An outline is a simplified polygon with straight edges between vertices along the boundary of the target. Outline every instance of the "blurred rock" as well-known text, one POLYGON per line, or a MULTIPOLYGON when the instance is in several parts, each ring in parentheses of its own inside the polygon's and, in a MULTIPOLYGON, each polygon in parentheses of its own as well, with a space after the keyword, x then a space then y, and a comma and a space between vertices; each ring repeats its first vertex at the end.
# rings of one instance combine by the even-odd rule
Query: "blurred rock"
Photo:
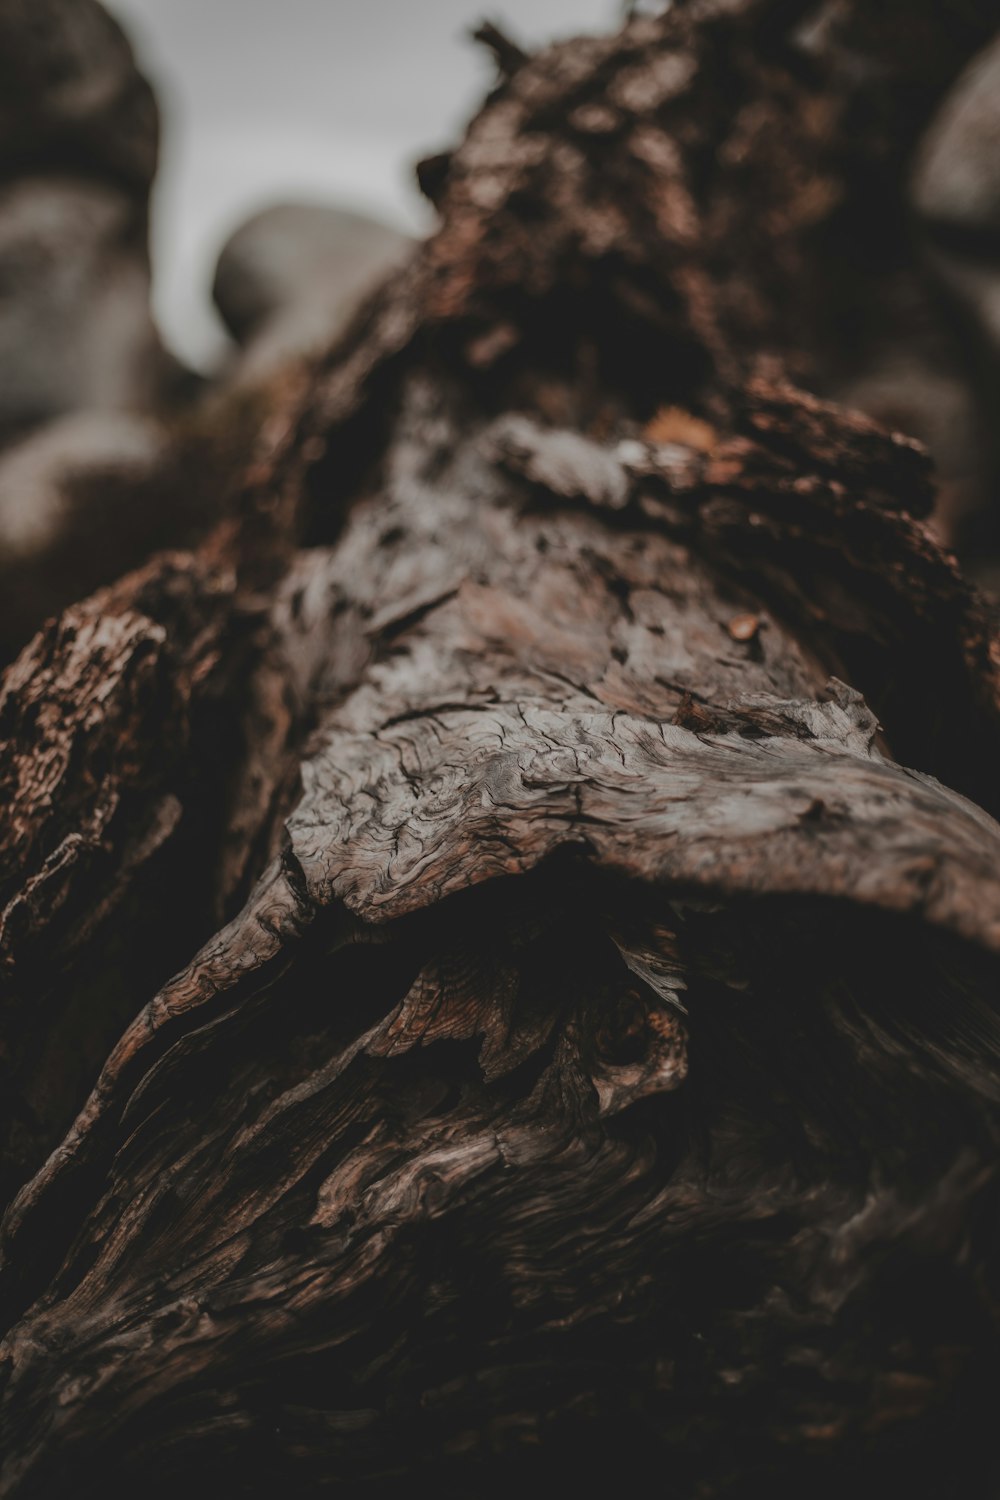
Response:
MULTIPOLYGON (((941 509, 946 536, 964 553, 963 561, 973 576, 1000 547, 1000 516, 996 503, 997 482, 1000 477, 1000 286, 1000 34, 961 75, 940 106, 917 151, 910 195, 922 233, 924 262, 946 296, 966 345, 969 398, 977 412, 976 433, 968 443, 965 469, 978 480, 972 485, 944 486, 941 509)), ((963 422, 948 423, 940 413, 938 443, 957 460, 956 448, 967 439, 967 427, 963 422)))
POLYGON ((221 250, 212 293, 225 323, 245 351, 235 377, 240 382, 262 379, 287 360, 321 349, 342 330, 363 298, 404 256, 411 241, 405 236, 368 217, 339 208, 307 204, 283 204, 265 210, 240 227, 221 250))
POLYGON ((95 0, 0 0, 0 176, 9 177, 38 169, 76 172, 117 182, 144 200, 156 169, 158 145, 158 112, 151 88, 136 66, 131 48, 119 26, 95 0))
POLYGON ((967 235, 985 235, 995 239, 995 247, 1000 256, 1000 36, 981 52, 950 91, 922 142, 914 175, 913 200, 919 214, 930 223, 950 227, 967 235))
MULTIPOLYGON (((148 413, 181 406, 194 392, 187 374, 163 349, 151 315, 147 201, 157 162, 158 118, 155 100, 119 27, 95 0, 0 0, 0 657, 9 657, 48 615, 142 561, 152 549, 184 541, 211 521, 213 500, 198 477, 185 472, 174 435, 148 413)), ((188 432, 188 450, 196 462, 205 449, 188 432)))
POLYGON ((47 549, 57 533, 64 533, 74 520, 73 494, 93 486, 131 487, 146 480, 163 455, 164 431, 155 420, 117 413, 79 412, 43 427, 0 457, 0 566, 22 563, 47 549))
POLYGON ((996 258, 965 256, 955 251, 949 252, 935 246, 928 251, 928 262, 975 323, 977 332, 995 361, 1000 363, 1000 244, 998 244, 996 258))
POLYGON ((158 503, 153 484, 169 449, 166 430, 155 420, 126 413, 79 412, 46 425, 0 455, 0 654, 6 661, 48 615, 120 573, 144 557, 159 526, 149 512, 158 503))
POLYGON ((925 229, 929 264, 974 327, 991 362, 1000 363, 1000 36, 975 59, 947 96, 920 146, 914 171, 912 200, 925 229))
POLYGON ((0 431, 10 431, 78 408, 143 409, 157 401, 168 369, 150 313, 150 279, 144 238, 129 200, 118 190, 92 181, 37 177, 0 186, 0 431))

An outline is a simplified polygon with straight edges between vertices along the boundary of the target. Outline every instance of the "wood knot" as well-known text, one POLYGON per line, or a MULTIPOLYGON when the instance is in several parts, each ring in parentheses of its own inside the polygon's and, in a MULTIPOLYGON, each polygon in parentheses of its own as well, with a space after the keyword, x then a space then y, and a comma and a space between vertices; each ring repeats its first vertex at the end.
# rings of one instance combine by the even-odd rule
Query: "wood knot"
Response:
POLYGON ((643 1097, 676 1089, 683 1082, 688 1070, 686 1030, 681 1019, 657 996, 643 987, 631 984, 603 1004, 593 1035, 593 1058, 591 1074, 602 1114, 617 1113, 643 1097))

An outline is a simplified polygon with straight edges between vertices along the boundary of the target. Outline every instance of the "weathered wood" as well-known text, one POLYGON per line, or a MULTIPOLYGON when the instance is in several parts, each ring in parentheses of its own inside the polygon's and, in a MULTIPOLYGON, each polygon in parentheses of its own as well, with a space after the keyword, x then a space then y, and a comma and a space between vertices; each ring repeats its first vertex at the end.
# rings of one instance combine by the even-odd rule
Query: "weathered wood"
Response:
MULTIPOLYGON (((506 74, 458 150, 431 171, 442 227, 295 392, 278 394, 232 515, 199 554, 156 561, 43 631, 5 678, 3 953, 8 1207, 0 1236, 2 1494, 97 1496, 113 1480, 164 1497, 180 1484, 236 1494, 397 1494, 417 1483, 472 1495, 635 1486, 653 1469, 670 1495, 840 1495, 849 1483, 926 1495, 991 1493, 989 1385, 995 1360, 1000 926, 997 639, 987 613, 921 521, 933 499, 927 462, 914 443, 792 388, 774 351, 788 358, 821 261, 803 177, 822 155, 836 198, 864 175, 839 134, 867 97, 844 60, 867 26, 860 7, 840 7, 846 34, 807 66, 789 43, 801 6, 688 7, 526 59, 488 35, 506 74)), ((982 6, 939 28, 929 5, 906 10, 941 43, 896 57, 897 5, 867 49, 901 85, 871 151, 897 163, 926 112, 989 24, 982 6)))

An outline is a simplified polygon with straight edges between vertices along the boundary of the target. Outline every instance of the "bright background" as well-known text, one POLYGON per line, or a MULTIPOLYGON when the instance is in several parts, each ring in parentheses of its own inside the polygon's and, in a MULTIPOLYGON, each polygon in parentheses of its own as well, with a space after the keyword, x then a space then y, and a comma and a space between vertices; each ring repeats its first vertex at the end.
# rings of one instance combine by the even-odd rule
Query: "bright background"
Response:
POLYGON ((552 37, 613 28, 624 12, 620 0, 280 0, 103 0, 128 31, 142 66, 157 88, 164 124, 162 164, 154 205, 153 241, 156 313, 167 340, 187 361, 204 368, 220 354, 225 339, 209 299, 216 254, 232 229, 253 211, 288 197, 332 201, 371 212, 397 227, 419 232, 429 225, 429 214, 412 181, 414 161, 453 142, 493 76, 491 59, 468 40, 469 30, 487 14, 529 48, 552 37))

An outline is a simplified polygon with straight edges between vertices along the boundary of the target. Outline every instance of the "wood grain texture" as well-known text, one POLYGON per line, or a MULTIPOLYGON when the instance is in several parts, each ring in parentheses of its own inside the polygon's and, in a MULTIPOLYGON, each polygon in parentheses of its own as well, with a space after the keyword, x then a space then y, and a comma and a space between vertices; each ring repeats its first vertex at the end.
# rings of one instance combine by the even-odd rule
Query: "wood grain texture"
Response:
MULTIPOLYGON (((398 1495, 420 1483, 448 1496, 659 1485, 668 1496, 841 1496, 847 1488, 988 1497, 996 1477, 989 1408, 996 1355, 1000 924, 997 642, 990 616, 924 526, 933 484, 918 446, 790 385, 782 321, 815 271, 798 173, 822 155, 845 190, 858 170, 833 149, 864 96, 842 48, 863 46, 862 8, 839 7, 844 34, 806 70, 780 47, 800 7, 691 5, 528 58, 488 31, 504 75, 461 146, 430 171, 443 224, 323 361, 283 387, 249 457, 235 511, 197 555, 162 559, 48 626, 4 679, 3 1043, 11 1060, 9 1201, 0 1234, 0 1493, 7 1497, 99 1496, 113 1482, 147 1493, 398 1495), (759 180, 770 265, 737 232, 759 180), (793 133, 803 88, 826 104, 793 133)), ((899 152, 987 23, 972 4, 885 115, 883 140, 899 152)))

